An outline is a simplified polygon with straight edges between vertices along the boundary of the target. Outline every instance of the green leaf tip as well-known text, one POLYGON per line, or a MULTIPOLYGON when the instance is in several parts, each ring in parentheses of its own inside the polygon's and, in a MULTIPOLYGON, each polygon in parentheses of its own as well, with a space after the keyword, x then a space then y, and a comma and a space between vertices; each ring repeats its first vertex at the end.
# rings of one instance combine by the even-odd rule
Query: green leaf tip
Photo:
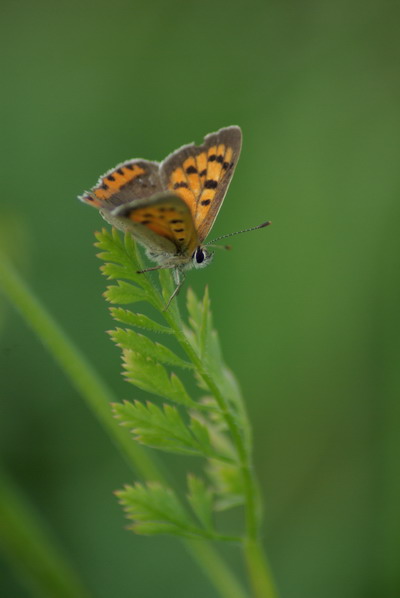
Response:
POLYGON ((155 482, 149 482, 145 484, 137 483, 133 486, 127 486, 122 490, 115 492, 127 516, 134 524, 130 527, 135 533, 143 535, 168 534, 191 537, 196 534, 196 526, 172 489, 155 482))
POLYGON ((110 311, 113 318, 119 322, 135 327, 159 333, 172 335, 174 330, 157 322, 142 314, 138 314, 126 309, 118 307, 109 307, 110 311))
POLYGON ((128 351, 133 351, 142 355, 142 356, 151 358, 165 364, 174 365, 179 367, 192 369, 193 367, 191 363, 187 362, 179 357, 169 349, 157 342, 154 342, 147 337, 131 329, 122 329, 118 328, 111 332, 110 335, 113 341, 122 349, 128 351))
POLYGON ((189 538, 208 538, 208 539, 238 542, 242 538, 235 536, 224 536, 214 530, 212 512, 212 493, 199 478, 191 475, 187 478, 189 491, 187 498, 189 504, 199 523, 197 525, 187 510, 178 498, 175 492, 169 487, 156 482, 136 483, 132 486, 128 485, 115 493, 127 517, 133 523, 128 527, 137 534, 144 535, 169 534, 189 538))

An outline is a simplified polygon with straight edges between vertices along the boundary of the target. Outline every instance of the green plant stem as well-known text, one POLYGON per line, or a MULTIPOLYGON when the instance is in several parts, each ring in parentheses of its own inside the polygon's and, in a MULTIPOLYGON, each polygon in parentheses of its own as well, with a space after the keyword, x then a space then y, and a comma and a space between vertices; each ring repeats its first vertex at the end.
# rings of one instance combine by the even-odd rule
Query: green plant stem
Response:
POLYGON ((194 540, 190 543, 192 554, 194 554, 198 563, 200 564, 204 573, 223 597, 230 598, 249 598, 248 594, 242 588, 233 577, 231 572, 214 548, 203 541, 194 540))
POLYGON ((46 598, 89 598, 90 594, 83 586, 70 565, 43 524, 10 481, 4 471, 0 467, 0 546, 12 568, 16 570, 17 577, 38 596, 46 598))
MULTIPOLYGON (((132 439, 128 430, 120 426, 111 414, 110 404, 115 402, 115 398, 84 357, 44 308, 16 272, 5 256, 0 254, 0 283, 11 304, 18 309, 22 316, 56 360, 64 372, 95 414, 130 464, 146 479, 163 481, 163 476, 153 461, 132 439)), ((184 540, 185 546, 223 598, 248 598, 247 594, 233 573, 229 570, 220 556, 208 543, 204 542, 200 550, 198 541, 184 540)))
POLYGON ((267 559, 260 541, 254 541, 246 539, 244 546, 244 553, 248 571, 255 598, 278 598, 277 590, 274 582, 272 573, 267 559))
MULTIPOLYGON (((179 323, 180 319, 176 319, 168 311, 164 311, 164 317, 174 332, 177 339, 213 395, 226 421, 237 449, 240 463, 245 491, 246 505, 246 535, 244 544, 245 558, 253 589, 257 598, 276 598, 277 595, 267 559, 263 551, 259 533, 258 508, 258 490, 251 463, 251 448, 246 446, 244 439, 234 417, 230 411, 226 400, 212 376, 204 366, 203 362, 185 335, 179 323)), ((249 425, 246 413, 244 413, 247 427, 249 425)))

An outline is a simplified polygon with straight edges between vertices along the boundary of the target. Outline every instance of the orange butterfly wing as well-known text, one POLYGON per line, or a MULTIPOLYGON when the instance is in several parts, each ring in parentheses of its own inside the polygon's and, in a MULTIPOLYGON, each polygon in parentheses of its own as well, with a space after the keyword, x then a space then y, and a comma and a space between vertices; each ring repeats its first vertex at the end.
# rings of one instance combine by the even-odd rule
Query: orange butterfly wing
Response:
POLYGON ((242 135, 239 127, 231 126, 222 129, 205 137, 202 145, 198 146, 192 144, 184 146, 171 154, 160 164, 160 178, 163 186, 179 195, 190 209, 200 244, 204 241, 211 229, 221 207, 240 155, 242 135))
POLYGON ((132 232, 137 236, 138 240, 145 239, 144 244, 154 251, 162 250, 172 253, 186 254, 189 258, 199 244, 198 237, 190 210, 185 202, 174 193, 168 191, 157 194, 149 198, 135 200, 112 211, 112 218, 129 220, 132 232), (174 248, 163 242, 162 238, 173 244, 174 248), (146 228, 146 233, 142 230, 146 228))

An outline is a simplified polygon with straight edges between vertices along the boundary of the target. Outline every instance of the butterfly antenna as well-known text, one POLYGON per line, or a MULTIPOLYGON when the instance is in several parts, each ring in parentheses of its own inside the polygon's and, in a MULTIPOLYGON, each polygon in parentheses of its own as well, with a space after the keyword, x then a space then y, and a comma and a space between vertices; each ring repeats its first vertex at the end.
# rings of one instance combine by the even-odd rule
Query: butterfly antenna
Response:
POLYGON ((234 232, 223 235, 209 242, 204 244, 205 245, 207 246, 212 244, 219 240, 239 234, 263 228, 270 225, 272 221, 267 221, 257 226, 234 232))

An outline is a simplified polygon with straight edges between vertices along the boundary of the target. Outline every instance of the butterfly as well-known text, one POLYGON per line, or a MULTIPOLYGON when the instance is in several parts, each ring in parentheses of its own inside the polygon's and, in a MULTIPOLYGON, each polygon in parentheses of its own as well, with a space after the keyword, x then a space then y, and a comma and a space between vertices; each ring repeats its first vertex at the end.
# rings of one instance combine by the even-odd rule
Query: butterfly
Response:
MULTIPOLYGON (((234 173, 241 152, 242 134, 239 126, 229 126, 207 135, 201 145, 190 144, 183 146, 169 155, 161 162, 136 159, 125 161, 101 176, 96 186, 79 197, 80 200, 99 209, 105 220, 120 230, 127 231, 145 248, 147 256, 159 265, 140 271, 142 273, 163 268, 173 269, 176 288, 167 305, 179 291, 184 280, 184 272, 192 267, 201 268, 209 264, 214 254, 207 249, 205 241, 215 221, 234 173)), ((268 222, 247 230, 265 227, 268 222)))

